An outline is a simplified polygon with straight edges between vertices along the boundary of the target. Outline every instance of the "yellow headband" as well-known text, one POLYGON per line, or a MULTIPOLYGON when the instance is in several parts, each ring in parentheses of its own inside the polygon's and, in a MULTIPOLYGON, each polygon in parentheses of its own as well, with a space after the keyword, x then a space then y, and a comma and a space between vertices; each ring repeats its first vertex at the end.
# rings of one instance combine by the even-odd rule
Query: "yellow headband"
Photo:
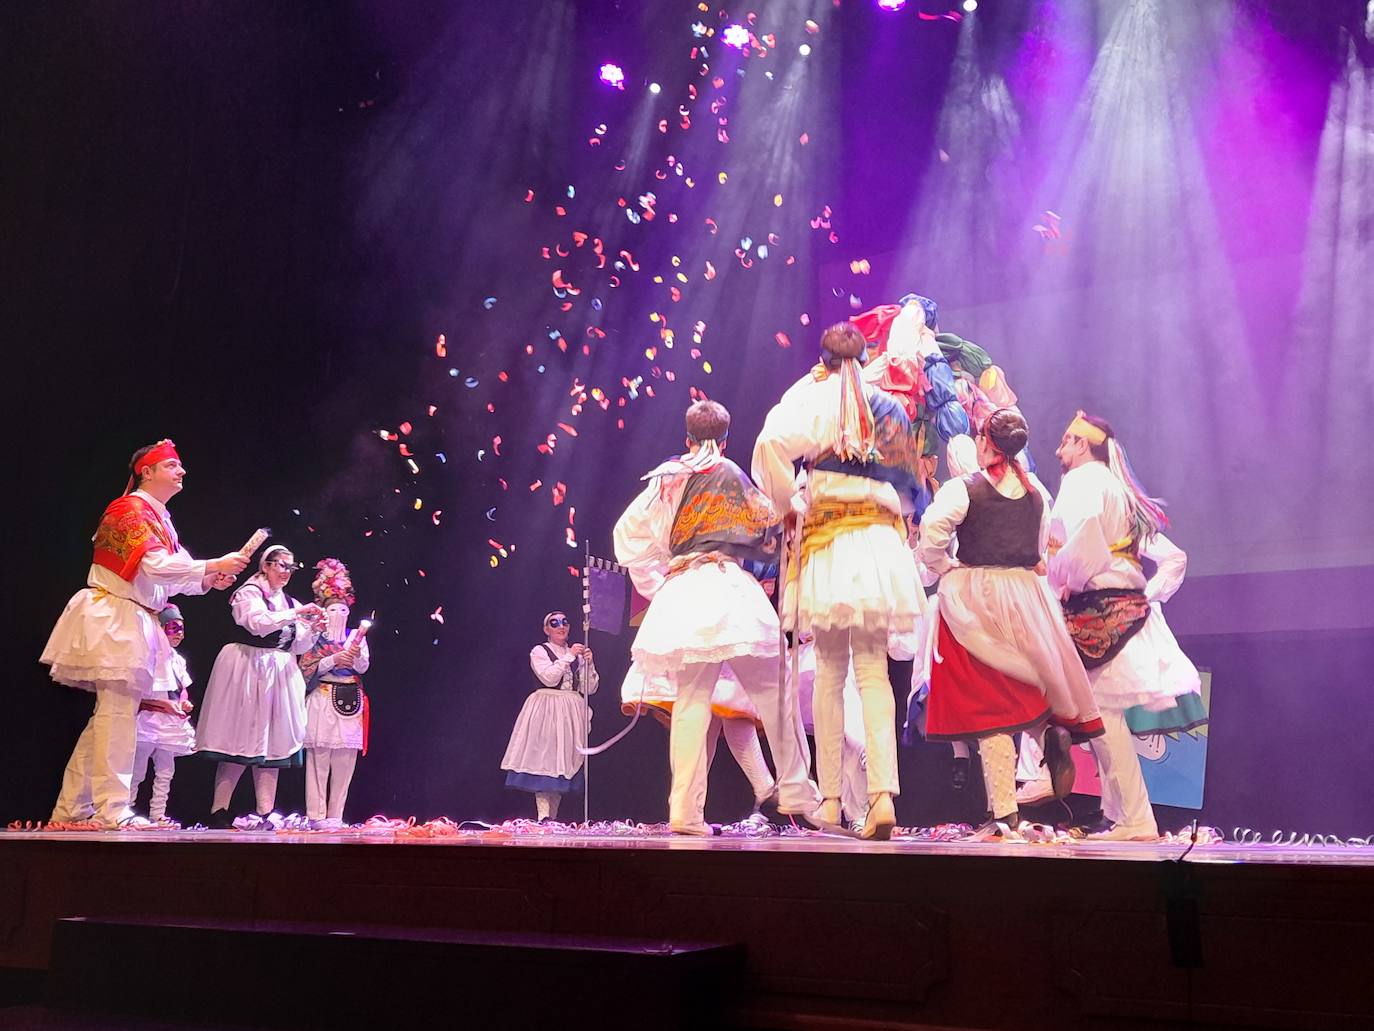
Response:
POLYGON ((1079 410, 1067 428, 1066 432, 1084 439, 1095 445, 1101 445, 1107 440, 1107 436, 1103 430, 1087 421, 1082 410, 1079 410))

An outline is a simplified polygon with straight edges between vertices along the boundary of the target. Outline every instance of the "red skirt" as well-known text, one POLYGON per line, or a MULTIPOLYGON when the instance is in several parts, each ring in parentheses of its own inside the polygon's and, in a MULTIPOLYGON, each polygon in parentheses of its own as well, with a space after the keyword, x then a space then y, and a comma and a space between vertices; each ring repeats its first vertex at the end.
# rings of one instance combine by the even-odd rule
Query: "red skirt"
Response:
POLYGON ((1045 696, 1038 686, 1016 680, 980 661, 961 645, 940 616, 937 634, 937 649, 942 661, 932 662, 927 714, 926 739, 931 740, 964 740, 1030 729, 1045 721, 1051 712, 1045 696))

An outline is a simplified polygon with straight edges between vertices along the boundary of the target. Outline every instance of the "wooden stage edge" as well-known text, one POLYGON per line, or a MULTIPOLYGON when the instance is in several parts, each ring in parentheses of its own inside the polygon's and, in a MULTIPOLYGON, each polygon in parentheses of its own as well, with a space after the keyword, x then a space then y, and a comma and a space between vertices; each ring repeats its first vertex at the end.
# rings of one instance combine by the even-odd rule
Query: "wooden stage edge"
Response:
POLYGON ((93 834, 0 833, 0 969, 42 971, 49 966, 55 920, 66 917, 303 922, 332 925, 607 937, 744 945, 747 979, 735 1027, 803 1029, 952 1027, 1029 1029, 1216 1027, 1374 1028, 1374 847, 1285 848, 1201 845, 1180 862, 1183 847, 1133 844, 1014 845, 914 842, 864 843, 830 836, 691 839, 533 835, 405 840, 355 833, 144 832, 93 834))

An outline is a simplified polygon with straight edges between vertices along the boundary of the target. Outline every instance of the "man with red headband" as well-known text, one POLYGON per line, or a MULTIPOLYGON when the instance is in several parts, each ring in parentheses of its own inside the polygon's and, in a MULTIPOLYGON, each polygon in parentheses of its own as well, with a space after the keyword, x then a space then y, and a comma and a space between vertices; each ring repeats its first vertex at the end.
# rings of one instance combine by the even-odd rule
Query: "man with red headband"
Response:
POLYGON ((179 543, 166 503, 182 489, 185 470, 172 442, 166 439, 134 453, 125 493, 106 508, 94 537, 94 554, 86 588, 72 598, 54 627, 41 658, 55 681, 95 693, 96 707, 68 762, 51 820, 57 823, 83 823, 93 829, 113 829, 134 820, 130 800, 140 698, 151 694, 155 682, 171 680, 172 649, 157 617, 172 596, 227 588, 248 561, 236 551, 210 561, 195 560, 179 543))
POLYGON ((1072 786, 1071 738, 1088 739, 1104 732, 1091 687, 1063 623, 1059 604, 1041 574, 1049 523, 1049 497, 1015 457, 1025 448, 1029 433, 1022 415, 1006 407, 992 412, 975 437, 980 472, 944 483, 921 519, 920 557, 929 569, 940 575, 938 619, 930 680, 926 735, 930 740, 977 741, 991 819, 975 836, 994 839, 1015 834, 1020 821, 1015 793, 1015 732, 1043 733, 1057 796, 1064 797, 1072 786), (949 553, 957 532, 957 559, 949 553))
POLYGON ((1092 744, 1101 774, 1103 812, 1113 825, 1089 836, 1111 840, 1153 840, 1159 834, 1131 734, 1170 733, 1205 724, 1198 671, 1182 651, 1166 623, 1160 606, 1181 586, 1187 556, 1161 532, 1169 524, 1159 500, 1148 496, 1134 476, 1124 450, 1106 420, 1079 412, 1068 426, 1057 451, 1064 473, 1051 515, 1049 581, 1064 600, 1065 618, 1093 687, 1107 733, 1092 744), (1144 564, 1154 567, 1147 579, 1144 564))

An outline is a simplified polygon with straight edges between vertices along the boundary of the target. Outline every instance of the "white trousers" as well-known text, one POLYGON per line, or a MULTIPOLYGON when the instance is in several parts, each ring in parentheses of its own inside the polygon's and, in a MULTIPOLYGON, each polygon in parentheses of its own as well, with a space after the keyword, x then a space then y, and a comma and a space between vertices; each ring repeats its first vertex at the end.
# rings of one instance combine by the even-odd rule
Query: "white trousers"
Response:
POLYGON ((817 755, 817 773, 821 792, 824 798, 842 798, 845 727, 843 689, 852 659, 862 713, 867 795, 899 792, 896 750, 895 703, 887 672, 887 632, 856 629, 817 630, 815 635, 816 671, 813 700, 813 713, 817 755))
MULTIPOLYGON (((221 762, 217 766, 211 811, 228 810, 234 790, 245 768, 244 764, 221 762)), ((256 810, 260 815, 267 815, 273 811, 279 771, 276 767, 253 766, 253 770, 256 810)))
POLYGON ((130 794, 131 803, 137 796, 142 783, 146 777, 150 758, 154 769, 154 776, 149 811, 149 819, 157 823, 165 818, 168 798, 175 765, 175 755, 167 749, 157 747, 154 743, 139 740, 137 744, 134 766, 134 773, 137 778, 132 787, 130 794))
POLYGON ((93 818, 112 827, 132 814, 130 803, 136 747, 137 712, 140 698, 137 692, 124 684, 123 688, 97 687, 94 711, 78 740, 64 771, 60 794, 50 818, 58 823, 93 818))
MULTIPOLYGON (((669 799, 669 822, 672 827, 699 827, 703 822, 709 765, 707 738, 711 717, 711 697, 719 677, 721 663, 687 664, 677 674, 677 694, 673 707, 670 731, 670 759, 672 778, 669 799)), ((730 667, 753 702, 764 725, 777 772, 779 807, 783 812, 806 813, 813 811, 819 798, 809 775, 810 756, 793 692, 779 686, 778 659, 740 656, 730 659, 730 667)))
POLYGON ((305 761, 306 775, 306 801, 307 817, 312 820, 332 819, 342 820, 349 788, 359 753, 358 749, 344 748, 307 748, 305 761))
POLYGON ((1012 734, 996 734, 977 740, 988 806, 993 819, 1001 820, 1017 812, 1018 806, 1015 795, 1015 770, 1017 758, 1016 746, 1012 734))
POLYGON ((1091 746, 1100 772, 1103 814, 1115 824, 1122 825, 1144 834, 1157 835, 1157 827, 1137 753, 1123 712, 1102 707, 1101 714, 1105 729, 1104 735, 1091 739, 1091 746))
POLYGON ((755 725, 748 719, 725 719, 713 714, 710 721, 707 738, 707 768, 713 763, 719 739, 723 734, 730 752, 750 783, 756 803, 763 801, 771 795, 775 787, 775 781, 767 766, 755 725))
POLYGON ((1023 782, 1050 781, 1048 770, 1042 765, 1043 757, 1043 750, 1032 734, 1022 734, 1016 770, 1016 780, 1023 782))

